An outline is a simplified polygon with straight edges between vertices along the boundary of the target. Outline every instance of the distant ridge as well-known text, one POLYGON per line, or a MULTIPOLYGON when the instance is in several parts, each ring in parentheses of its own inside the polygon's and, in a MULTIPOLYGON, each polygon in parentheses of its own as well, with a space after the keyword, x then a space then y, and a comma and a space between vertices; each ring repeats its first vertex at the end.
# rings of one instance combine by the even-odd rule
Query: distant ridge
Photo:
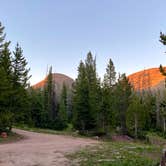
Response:
MULTIPOLYGON (((135 90, 139 90, 156 89, 161 89, 165 88, 165 79, 166 77, 161 74, 159 70, 159 68, 150 68, 148 69, 142 70, 129 75, 128 77, 129 81, 135 90)), ((68 89, 72 89, 72 88, 74 81, 72 78, 64 74, 60 73, 53 73, 53 80, 55 85, 56 85, 57 92, 59 95, 62 89, 63 85, 64 83, 68 89)), ((47 77, 43 79, 43 80, 32 86, 35 89, 43 89, 46 83, 47 77)), ((165 68, 166 70, 166 67, 164 67, 165 68)))
MULTIPOLYGON (((165 86, 165 79, 166 77, 161 74, 159 68, 150 68, 148 69, 142 70, 138 72, 132 74, 128 76, 129 80, 129 81, 132 85, 135 90, 141 90, 145 89, 143 90, 149 89, 153 90, 154 89, 163 89, 165 86)), ((165 68, 166 70, 166 67, 164 67, 165 68)))
MULTIPOLYGON (((63 85, 64 83, 68 89, 71 89, 74 82, 74 80, 70 77, 64 74, 58 73, 54 73, 52 74, 53 78, 53 81, 56 87, 57 92, 58 96, 61 92, 63 85)), ((46 78, 36 84, 32 86, 34 89, 43 89, 46 83, 47 80, 47 76, 46 78)))

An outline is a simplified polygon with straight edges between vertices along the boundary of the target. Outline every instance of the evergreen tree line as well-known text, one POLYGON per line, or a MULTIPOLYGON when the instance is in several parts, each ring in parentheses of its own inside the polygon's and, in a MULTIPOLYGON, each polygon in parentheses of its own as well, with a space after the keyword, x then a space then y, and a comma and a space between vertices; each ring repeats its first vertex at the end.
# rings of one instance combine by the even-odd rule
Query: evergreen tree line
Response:
MULTIPOLYGON (((64 83, 60 96, 58 98, 56 84, 55 84, 52 72, 52 67, 50 67, 47 77, 45 85, 42 89, 35 89, 28 84, 30 77, 29 72, 30 70, 27 66, 27 62, 23 54, 22 48, 17 44, 13 52, 10 51, 10 41, 5 41, 4 28, 0 22, 0 132, 11 130, 13 124, 24 124, 35 127, 63 130, 69 126, 73 126, 73 130, 78 130, 81 134, 98 135, 109 135, 114 131, 132 136, 136 138, 144 136, 146 131, 155 130, 166 132, 166 94, 165 89, 156 93, 148 90, 135 91, 129 81, 125 74, 121 74, 117 75, 113 61, 109 59, 104 78, 102 82, 97 73, 96 61, 91 52, 88 53, 85 61, 81 61, 78 67, 78 75, 74 83, 72 91, 71 92, 64 83)), ((161 42, 165 41, 165 35, 161 34, 161 42)), ((161 65, 160 69, 162 73, 165 72, 161 65)))
MULTIPOLYGON (((109 135, 113 130, 122 134, 127 134, 131 136, 136 138, 140 137, 144 137, 147 131, 157 131, 161 132, 165 136, 166 134, 166 90, 162 89, 155 91, 150 89, 136 91, 132 86, 129 81, 125 74, 121 74, 117 77, 114 65, 111 59, 109 61, 106 69, 106 73, 104 76, 104 80, 101 82, 97 75, 96 68, 96 60, 89 51, 85 62, 81 61, 78 68, 78 76, 75 83, 73 94, 73 121, 74 128, 84 133, 103 134, 109 135)), ((160 32, 160 42, 164 45, 166 45, 166 35, 160 32)), ((166 72, 164 68, 160 64, 160 72, 166 77, 166 72)))
POLYGON ((30 106, 32 123, 29 125, 36 127, 42 128, 46 128, 60 130, 66 128, 71 121, 71 96, 65 84, 64 83, 61 92, 60 97, 58 97, 56 89, 56 86, 53 79, 52 68, 51 66, 49 70, 44 88, 35 89, 31 88, 27 91, 29 91, 29 95, 31 98, 31 104, 30 106))
POLYGON ((67 88, 64 83, 62 90, 60 99, 57 98, 56 89, 52 75, 52 66, 50 68, 45 86, 43 90, 39 89, 34 89, 29 86, 29 80, 31 76, 29 74, 30 68, 27 67, 27 62, 23 54, 23 51, 17 42, 14 52, 9 49, 11 41, 5 41, 5 37, 4 28, 0 22, 0 132, 5 131, 10 131, 13 125, 13 124, 18 125, 27 125, 32 127, 36 127, 56 129, 63 129, 67 127, 67 125, 71 120, 71 96, 68 92, 67 88))
POLYGON ((90 52, 87 55, 85 62, 81 61, 78 68, 78 76, 75 82, 73 90, 73 121, 74 128, 85 134, 98 135, 110 135, 112 131, 116 131, 122 134, 127 134, 134 137, 142 137, 146 131, 153 129, 157 129, 156 118, 156 95, 149 91, 140 91, 136 92, 131 85, 128 79, 125 74, 121 74, 117 77, 114 64, 112 60, 110 59, 107 66, 103 81, 98 77, 96 70, 96 60, 90 52))

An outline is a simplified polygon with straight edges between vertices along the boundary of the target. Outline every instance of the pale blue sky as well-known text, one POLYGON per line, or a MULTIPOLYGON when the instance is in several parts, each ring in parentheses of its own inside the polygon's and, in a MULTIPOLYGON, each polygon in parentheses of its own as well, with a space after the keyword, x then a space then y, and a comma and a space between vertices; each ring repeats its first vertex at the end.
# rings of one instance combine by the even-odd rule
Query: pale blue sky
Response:
POLYGON ((81 59, 85 59, 87 52, 90 51, 97 57, 97 67, 99 76, 102 77, 104 73, 109 58, 112 58, 117 72, 129 74, 145 68, 154 67, 158 67, 161 63, 166 66, 166 56, 163 51, 166 51, 166 47, 162 46, 158 40, 160 31, 166 32, 166 13, 165 9, 166 5, 166 0, 4 0, 0 2, 0 20, 6 28, 7 38, 12 41, 12 49, 18 41, 24 50, 24 54, 28 61, 31 71, 32 76, 31 81, 32 84, 37 82, 45 77, 47 65, 52 65, 54 72, 64 73, 76 79, 78 65, 81 59))

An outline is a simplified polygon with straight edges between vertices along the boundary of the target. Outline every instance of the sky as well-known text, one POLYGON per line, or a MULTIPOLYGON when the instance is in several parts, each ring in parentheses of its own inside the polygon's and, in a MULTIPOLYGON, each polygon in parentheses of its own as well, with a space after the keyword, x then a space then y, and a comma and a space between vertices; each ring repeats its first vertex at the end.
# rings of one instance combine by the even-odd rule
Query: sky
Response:
POLYGON ((6 40, 11 40, 11 50, 13 50, 18 41, 21 46, 28 63, 28 65, 31 69, 30 74, 33 74, 30 81, 32 85, 43 79, 46 75, 48 66, 53 66, 53 72, 65 74, 75 79, 77 76, 77 70, 80 60, 85 60, 87 54, 90 50, 94 56, 96 56, 98 76, 103 77, 108 62, 110 58, 113 60, 115 67, 117 73, 126 73, 127 75, 140 70, 153 67, 157 67, 161 64, 166 65, 166 48, 159 41, 160 30, 166 34, 166 11, 165 13, 166 0, 11 0, 2 0, 0 3, 0 21, 5 26, 6 40))

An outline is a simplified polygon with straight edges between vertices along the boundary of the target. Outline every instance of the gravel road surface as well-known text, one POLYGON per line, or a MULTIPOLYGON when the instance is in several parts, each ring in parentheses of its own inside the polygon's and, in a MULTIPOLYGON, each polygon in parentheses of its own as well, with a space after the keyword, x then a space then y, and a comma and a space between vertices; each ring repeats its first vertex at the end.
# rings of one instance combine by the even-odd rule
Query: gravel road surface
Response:
POLYGON ((69 160, 65 158, 65 154, 73 152, 80 149, 81 148, 90 145, 94 145, 98 142, 97 141, 89 139, 84 138, 80 138, 69 136, 59 135, 55 135, 39 133, 31 132, 18 129, 13 129, 13 131, 21 135, 25 136, 25 139, 19 140, 21 141, 5 144, 0 144, 0 166, 67 166, 71 165, 69 160))

